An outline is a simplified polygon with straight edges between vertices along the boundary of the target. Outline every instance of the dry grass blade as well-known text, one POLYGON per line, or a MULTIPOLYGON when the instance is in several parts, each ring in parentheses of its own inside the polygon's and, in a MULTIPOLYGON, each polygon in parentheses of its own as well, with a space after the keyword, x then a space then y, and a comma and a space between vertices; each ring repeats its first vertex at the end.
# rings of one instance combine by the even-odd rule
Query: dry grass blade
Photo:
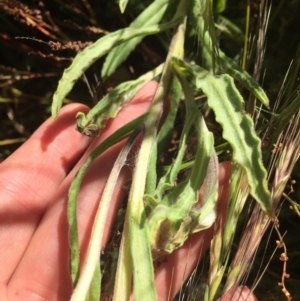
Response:
POLYGON ((212 301, 217 294, 217 290, 220 284, 226 269, 229 258, 231 248, 237 227, 238 220, 245 203, 249 194, 249 190, 243 170, 237 165, 233 164, 231 171, 229 194, 228 197, 229 201, 228 210, 225 221, 218 219, 216 232, 212 241, 210 256, 211 257, 210 264, 210 269, 208 283, 209 296, 206 300, 212 301))

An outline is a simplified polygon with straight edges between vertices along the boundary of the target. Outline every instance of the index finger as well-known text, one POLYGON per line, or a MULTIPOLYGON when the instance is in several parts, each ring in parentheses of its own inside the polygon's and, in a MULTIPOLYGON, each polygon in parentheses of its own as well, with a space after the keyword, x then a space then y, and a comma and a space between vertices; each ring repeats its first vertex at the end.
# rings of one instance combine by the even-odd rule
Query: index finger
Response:
POLYGON ((85 106, 77 104, 73 104, 64 107, 58 119, 54 122, 49 118, 21 147, 0 165, 0 219, 1 223, 0 240, 0 266, 2 267, 0 273, 0 281, 6 283, 11 276, 27 246, 51 198, 70 170, 82 155, 91 141, 74 130, 76 121, 75 114, 78 110, 88 110, 85 106))

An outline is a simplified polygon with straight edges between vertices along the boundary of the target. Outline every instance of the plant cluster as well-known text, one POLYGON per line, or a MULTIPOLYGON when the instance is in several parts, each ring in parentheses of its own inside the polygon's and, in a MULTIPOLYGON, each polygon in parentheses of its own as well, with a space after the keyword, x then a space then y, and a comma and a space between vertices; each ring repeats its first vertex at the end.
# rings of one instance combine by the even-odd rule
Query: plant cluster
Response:
MULTIPOLYGON (((267 29, 270 16, 270 5, 264 2, 247 3, 246 27, 245 32, 224 16, 227 1, 193 0, 156 0, 150 3, 119 1, 120 21, 125 21, 127 9, 135 15, 128 27, 121 29, 112 28, 110 32, 97 25, 97 10, 87 1, 82 1, 84 13, 68 2, 60 3, 64 13, 54 21, 42 2, 38 9, 33 9, 21 2, 1 0, 0 8, 22 24, 36 28, 42 36, 30 40, 47 48, 49 53, 33 50, 36 56, 65 69, 54 94, 51 110, 53 119, 57 117, 66 98, 81 78, 86 82, 89 70, 101 70, 101 80, 94 86, 87 85, 93 97, 102 98, 87 114, 77 112, 77 130, 90 138, 99 135, 110 118, 116 118, 123 105, 131 100, 140 87, 151 80, 159 82, 149 112, 122 127, 96 147, 76 176, 69 190, 68 214, 70 255, 70 274, 75 288, 71 300, 99 300, 101 295, 109 294, 113 300, 127 300, 132 290, 135 300, 156 300, 153 262, 179 248, 191 234, 214 226, 214 236, 211 243, 207 276, 202 299, 209 301, 234 291, 245 281, 267 230, 272 227, 278 236, 274 249, 283 248, 279 258, 282 268, 279 285, 287 300, 292 300, 286 281, 290 276, 287 269, 288 258, 287 245, 279 227, 279 214, 283 198, 289 202, 295 215, 299 215, 300 205, 289 196, 288 184, 300 154, 299 114, 300 96, 294 89, 299 68, 299 57, 291 69, 291 82, 283 82, 278 98, 270 103, 269 98, 259 83, 262 78, 267 29), (82 180, 91 163, 106 150, 126 137, 127 141, 114 165, 109 177, 97 211, 86 257, 81 258, 79 252, 76 206, 82 180), (107 214, 118 177, 134 148, 138 149, 133 166, 133 178, 129 190, 126 212, 122 207, 114 233, 122 231, 122 239, 113 237, 109 252, 114 269, 101 265, 101 243, 107 214), (228 192, 228 210, 224 221, 216 215, 216 204, 218 196, 219 161, 230 161, 231 168, 228 192), (113 75, 121 73, 122 67, 132 60, 137 46, 148 58, 153 56, 144 37, 161 42, 161 48, 156 49, 150 65, 146 60, 141 67, 133 63, 136 72, 114 83, 113 75), (59 30, 61 25, 79 32, 102 35, 98 39, 70 41, 67 34, 59 30), (70 21, 63 25, 60 18, 67 18, 68 13, 76 14, 90 23, 84 27, 70 21), (223 49, 230 53, 233 49, 230 39, 239 45, 243 44, 243 53, 233 60, 223 49), (172 160, 165 154, 175 130, 178 138, 172 160), (78 53, 71 62, 69 57, 58 54, 67 51, 78 53), (199 190, 205 184, 201 206, 198 202, 199 190), (99 85, 107 89, 103 97, 99 97, 99 85), (165 109, 166 117, 162 124, 158 124, 165 109), (194 141, 192 149, 187 147, 189 139, 194 141), (236 233, 238 226, 243 224, 243 232, 236 233), (251 10, 256 10, 257 15, 251 19, 251 10), (81 259, 84 264, 83 270, 79 269, 81 259), (116 276, 106 275, 113 270, 116 276), (193 158, 186 160, 188 154, 193 158), (44 41, 45 35, 50 41, 44 41), (251 70, 251 76, 245 69, 251 70)), ((2 86, 7 87, 30 78, 57 76, 57 72, 19 71, 15 68, 5 66, 2 86)), ((7 101, 20 90, 11 87, 2 98, 7 101)), ((254 279, 254 287, 260 281, 254 279)), ((23 98, 26 92, 19 92, 23 98)))

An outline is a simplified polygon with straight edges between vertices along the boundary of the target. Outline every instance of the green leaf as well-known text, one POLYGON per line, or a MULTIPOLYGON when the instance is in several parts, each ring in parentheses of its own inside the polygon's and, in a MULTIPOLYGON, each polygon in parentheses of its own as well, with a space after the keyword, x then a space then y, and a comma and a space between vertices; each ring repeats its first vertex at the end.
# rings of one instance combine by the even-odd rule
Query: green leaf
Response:
POLYGON ((97 136, 99 133, 106 125, 107 120, 111 118, 115 118, 125 103, 129 102, 136 93, 142 84, 152 79, 156 76, 161 73, 163 66, 162 64, 154 69, 146 73, 137 79, 136 80, 128 81, 121 83, 105 96, 86 114, 80 112, 76 114, 77 122, 77 130, 81 133, 88 136, 93 137, 97 136))
POLYGON ((242 83, 250 92, 256 96, 258 100, 259 100, 267 107, 269 107, 269 100, 267 96, 261 86, 240 66, 233 60, 228 57, 221 51, 219 51, 219 55, 220 55, 219 59, 221 66, 225 72, 226 72, 230 75, 235 79, 242 83))
POLYGON ((157 199, 161 199, 164 193, 169 189, 175 185, 175 181, 180 170, 181 165, 185 154, 186 146, 188 135, 196 119, 197 115, 197 110, 195 109, 186 116, 184 125, 180 139, 180 143, 178 147, 178 151, 177 156, 165 175, 161 178, 157 186, 154 196, 157 199))
POLYGON ((101 38, 93 44, 86 48, 76 56, 70 67, 65 70, 56 90, 53 96, 52 109, 52 117, 54 120, 57 116, 62 105, 63 101, 66 96, 70 91, 74 85, 76 81, 80 78, 87 68, 91 66, 94 62, 104 55, 108 53, 112 48, 117 46, 133 38, 140 36, 145 36, 158 33, 167 29, 175 25, 178 21, 177 18, 176 20, 163 24, 159 25, 155 25, 143 28, 138 29, 130 28, 122 29, 107 35, 101 38))
POLYGON ((178 152, 175 160, 170 167, 167 172, 160 180, 157 186, 154 196, 155 199, 161 200, 162 197, 166 190, 168 190, 173 187, 178 173, 180 169, 185 152, 188 134, 196 119, 198 114, 198 110, 193 98, 193 92, 187 83, 180 80, 180 82, 183 88, 184 92, 186 108, 186 114, 185 121, 181 135, 180 139, 180 143, 178 147, 178 152))
POLYGON ((219 178, 219 164, 217 156, 214 150, 213 150, 210 158, 205 177, 205 183, 204 192, 202 200, 201 207, 199 208, 192 208, 190 216, 192 216, 195 224, 193 228, 193 233, 202 230, 209 228, 215 222, 216 216, 216 210, 215 208, 218 197, 218 190, 219 184, 217 179, 219 178))
POLYGON ((171 89, 170 88, 169 98, 170 104, 171 106, 169 110, 168 115, 163 125, 159 131, 158 137, 157 140, 157 152, 159 157, 163 156, 165 153, 169 145, 170 140, 171 140, 173 128, 174 128, 175 120, 177 114, 179 102, 182 95, 181 87, 179 82, 178 82, 177 78, 174 78, 171 89))
POLYGON ((102 129, 105 128, 107 121, 112 118, 115 118, 119 111, 120 111, 124 104, 131 100, 131 99, 143 83, 143 80, 140 79, 136 80, 124 82, 119 85, 106 95, 85 115, 84 113, 80 112, 76 114, 77 122, 77 130, 81 133, 88 136, 93 137, 97 136, 102 129))
POLYGON ((119 3, 119 7, 122 14, 123 14, 125 10, 128 3, 128 0, 120 0, 119 3))
POLYGON ((213 3, 213 5, 214 13, 218 14, 222 13, 225 9, 226 8, 226 4, 227 0, 214 0, 213 3))
MULTIPOLYGON (((141 37, 134 38, 128 41, 123 45, 115 47, 112 51, 110 51, 104 63, 101 74, 102 78, 106 78, 110 76, 116 69, 128 56, 141 41, 143 38, 143 36, 141 37)), ((158 24, 162 18, 166 9, 169 0, 156 0, 149 5, 129 26, 129 28, 134 28, 139 29, 144 28, 147 26, 158 24)))
POLYGON ((253 121, 245 112, 243 108, 243 99, 236 87, 232 78, 228 75, 213 75, 199 66, 189 64, 173 57, 173 62, 180 70, 184 70, 185 74, 193 81, 196 89, 200 89, 205 93, 208 98, 208 104, 214 112, 217 120, 221 125, 223 129, 223 138, 228 141, 233 150, 233 158, 238 164, 242 166, 245 171, 251 194, 259 204, 262 209, 271 216, 272 208, 270 197, 270 193, 267 184, 267 173, 262 162, 261 143, 255 132, 253 121))

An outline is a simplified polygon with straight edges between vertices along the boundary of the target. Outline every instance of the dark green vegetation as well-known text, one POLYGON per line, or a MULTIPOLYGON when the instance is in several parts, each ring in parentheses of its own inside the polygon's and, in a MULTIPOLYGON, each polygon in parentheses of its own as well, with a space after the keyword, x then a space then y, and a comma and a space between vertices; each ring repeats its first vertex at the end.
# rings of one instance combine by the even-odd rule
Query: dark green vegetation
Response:
MULTIPOLYGON (((120 13, 118 5, 112 1, 45 1, 41 2, 31 1, 21 2, 0 0, 0 37, 1 41, 0 58, 1 90, 0 94, 1 116, 0 133, 1 159, 5 158, 29 136, 43 120, 50 116, 50 108, 53 94, 64 69, 69 66, 74 56, 88 45, 108 33, 127 26, 152 1, 130 1, 124 15, 120 13)), ((264 88, 270 100, 270 107, 279 106, 274 112, 278 113, 297 97, 297 89, 299 89, 300 47, 299 21, 300 17, 300 1, 273 1, 270 17, 260 16, 259 1, 227 1, 226 10, 218 14, 215 10, 215 21, 217 25, 217 38, 223 51, 242 65, 264 88), (266 45, 257 44, 259 33, 266 31, 266 45), (250 31, 245 45, 245 28, 250 31), (293 59, 293 63, 284 82, 285 75, 293 59)), ((167 31, 156 36, 146 37, 138 47, 112 76, 105 80, 100 78, 100 72, 104 59, 100 60, 86 71, 85 78, 77 82, 65 102, 77 101, 85 103, 92 107, 109 89, 124 81, 133 79, 164 62, 173 31, 167 31)), ((282 262, 278 259, 281 253, 280 249, 273 255, 277 235, 273 233, 269 241, 267 231, 254 260, 246 282, 250 287, 262 273, 265 266, 269 265, 255 291, 260 300, 285 300, 277 283, 281 281, 282 269, 282 262)), ((285 283, 295 301, 300 294, 299 289, 300 280, 297 272, 300 266, 299 257, 299 216, 288 208, 289 204, 284 201, 279 214, 280 230, 281 234, 288 231, 284 238, 288 253, 287 272, 291 276, 285 283)), ((286 123, 291 119, 290 108, 286 113, 287 121, 284 114, 280 114, 280 119, 272 120, 269 112, 263 111, 256 128, 263 142, 264 161, 269 162, 272 148, 280 154, 281 145, 273 146, 272 136, 277 137, 274 132, 284 130, 286 123)), ((194 37, 187 37, 185 47, 187 60, 194 60, 203 65, 207 63, 200 47, 196 45, 194 37)), ((255 103, 247 90, 238 85, 246 101, 246 109, 250 114, 256 110, 255 103)), ((285 192, 289 193, 292 188, 297 192, 290 195, 293 200, 298 200, 297 183, 286 188, 285 192)), ((241 231, 236 235, 238 241, 246 224, 247 217, 239 222, 241 231)), ((296 164, 293 179, 300 181, 299 168, 296 164)), ((213 116, 208 116, 216 127, 215 136, 221 135, 213 116)), ((295 121, 294 127, 298 130, 299 121, 295 121)), ((177 125, 180 129, 181 120, 179 115, 177 125)), ((293 152, 299 151, 299 144, 293 152)), ((300 108, 296 106, 293 114, 300 108)), ((238 247, 235 243, 233 249, 238 247)), ((270 178, 274 176, 272 171, 270 178)))

